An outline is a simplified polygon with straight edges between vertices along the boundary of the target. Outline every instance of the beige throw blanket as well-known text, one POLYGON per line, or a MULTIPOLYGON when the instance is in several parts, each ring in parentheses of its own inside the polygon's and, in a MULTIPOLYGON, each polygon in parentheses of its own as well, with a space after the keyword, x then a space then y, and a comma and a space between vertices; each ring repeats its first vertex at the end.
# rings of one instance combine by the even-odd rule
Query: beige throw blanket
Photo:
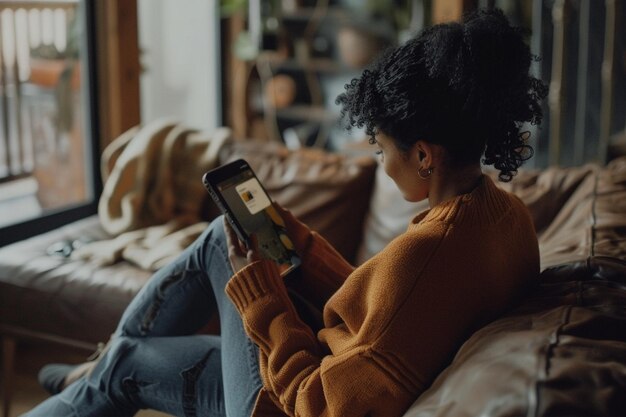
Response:
POLYGON ((170 120, 158 120, 144 126, 132 128, 113 141, 103 152, 101 169, 105 184, 99 203, 98 211, 102 227, 115 238, 85 245, 72 254, 73 258, 88 259, 100 265, 112 264, 123 259, 149 270, 156 270, 171 261, 203 231, 207 224, 202 221, 202 207, 207 195, 201 180, 203 173, 217 165, 220 148, 231 139, 231 131, 227 128, 220 128, 211 133, 196 131, 170 120))

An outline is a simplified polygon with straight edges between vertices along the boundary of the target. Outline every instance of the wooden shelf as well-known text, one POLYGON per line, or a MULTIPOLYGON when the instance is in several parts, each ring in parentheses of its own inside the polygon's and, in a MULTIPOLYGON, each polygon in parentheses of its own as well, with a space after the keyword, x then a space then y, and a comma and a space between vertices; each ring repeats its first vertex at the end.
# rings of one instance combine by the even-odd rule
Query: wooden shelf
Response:
MULTIPOLYGON (((233 106, 232 115, 242 115, 238 120, 241 126, 239 136, 250 137, 255 129, 255 136, 259 136, 257 127, 264 126, 268 140, 284 141, 284 130, 301 124, 319 125, 325 129, 339 121, 338 111, 333 106, 325 107, 329 100, 328 94, 335 94, 328 89, 342 86, 334 86, 335 82, 351 75, 354 70, 344 63, 340 54, 339 33, 345 24, 363 24, 365 10, 357 13, 347 5, 336 1, 327 7, 301 7, 291 11, 271 10, 271 17, 275 18, 277 25, 274 32, 267 39, 255 60, 247 62, 241 76, 245 88, 241 88, 237 97, 237 106, 233 106), (274 101, 268 98, 267 85, 280 75, 290 77, 295 83, 296 94, 286 107, 278 108, 269 107, 274 101), (324 40, 328 44, 322 44, 319 40, 324 40)), ((245 21, 238 25, 238 30, 245 30, 245 21)), ((269 16, 260 16, 262 20, 269 16)))

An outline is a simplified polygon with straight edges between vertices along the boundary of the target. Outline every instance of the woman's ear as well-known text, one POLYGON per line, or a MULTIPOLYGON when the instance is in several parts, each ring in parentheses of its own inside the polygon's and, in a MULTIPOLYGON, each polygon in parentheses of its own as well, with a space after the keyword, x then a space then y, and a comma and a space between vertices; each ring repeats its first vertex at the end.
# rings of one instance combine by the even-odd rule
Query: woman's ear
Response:
POLYGON ((414 144, 412 151, 413 157, 417 163, 420 168, 427 169, 433 166, 435 156, 434 153, 435 150, 433 145, 423 140, 419 140, 414 144))

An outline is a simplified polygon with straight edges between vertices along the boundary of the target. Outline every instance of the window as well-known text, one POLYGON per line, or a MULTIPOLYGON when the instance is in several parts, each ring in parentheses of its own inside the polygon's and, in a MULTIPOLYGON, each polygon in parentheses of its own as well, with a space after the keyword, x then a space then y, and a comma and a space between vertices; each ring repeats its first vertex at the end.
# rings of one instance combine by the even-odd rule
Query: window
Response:
POLYGON ((95 90, 93 48, 94 43, 93 2, 81 0, 33 1, 0 1, 0 246, 41 232, 96 212, 96 200, 100 190, 97 166, 95 137, 96 127, 95 90))

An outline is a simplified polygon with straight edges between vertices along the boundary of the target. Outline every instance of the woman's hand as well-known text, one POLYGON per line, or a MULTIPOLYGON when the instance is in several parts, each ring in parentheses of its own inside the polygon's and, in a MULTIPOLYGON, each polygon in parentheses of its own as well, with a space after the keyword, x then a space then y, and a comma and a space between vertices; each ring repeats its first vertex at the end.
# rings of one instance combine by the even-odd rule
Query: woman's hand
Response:
POLYGON ((228 251, 229 253, 229 258, 233 271, 237 272, 251 263, 260 259, 261 259, 259 252, 257 239, 255 235, 251 235, 250 240, 250 248, 247 248, 245 243, 239 240, 238 236, 224 215, 224 227, 226 234, 228 251))
POLYGON ((290 239, 293 243, 297 252, 302 255, 304 252, 308 243, 308 239, 310 235, 310 229, 293 215, 290 211, 285 209, 276 202, 274 200, 273 206, 281 218, 284 223, 284 226, 290 239))

